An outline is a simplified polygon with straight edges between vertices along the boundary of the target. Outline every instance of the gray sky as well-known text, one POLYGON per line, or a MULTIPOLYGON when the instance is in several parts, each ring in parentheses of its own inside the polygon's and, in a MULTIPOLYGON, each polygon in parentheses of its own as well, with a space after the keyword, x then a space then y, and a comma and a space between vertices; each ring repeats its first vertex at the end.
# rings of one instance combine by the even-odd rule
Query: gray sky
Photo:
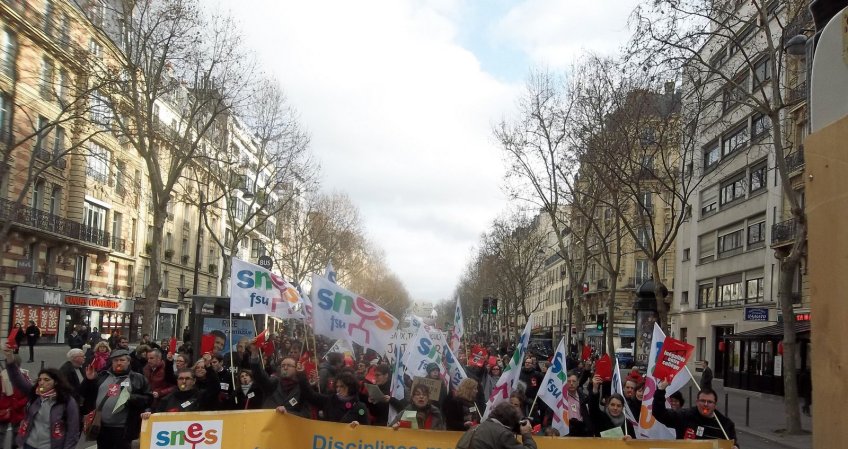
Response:
POLYGON ((416 0, 220 0, 241 24, 249 47, 256 51, 264 67, 278 78, 312 138, 312 150, 321 164, 323 190, 346 192, 360 209, 370 239, 385 250, 389 267, 401 278, 414 300, 449 299, 479 237, 497 215, 506 209, 507 200, 502 190, 504 163, 491 134, 492 125, 512 111, 528 71, 534 66, 563 71, 581 50, 611 53, 627 38, 626 21, 635 0, 595 0, 590 2, 569 0, 486 1, 416 0))

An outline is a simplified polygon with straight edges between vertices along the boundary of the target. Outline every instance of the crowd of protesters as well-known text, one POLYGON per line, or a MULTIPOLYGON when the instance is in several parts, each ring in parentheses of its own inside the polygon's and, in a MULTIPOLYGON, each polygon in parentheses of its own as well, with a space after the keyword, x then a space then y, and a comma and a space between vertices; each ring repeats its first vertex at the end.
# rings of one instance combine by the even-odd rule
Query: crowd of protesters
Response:
MULTIPOLYGON (((168 339, 158 343, 146 336, 131 350, 127 338, 117 334, 91 340, 92 331, 81 347, 74 344, 60 369, 43 368, 32 382, 11 347, 5 350, 6 369, 0 372, 0 428, 10 424, 16 436, 13 447, 40 449, 73 448, 81 437, 86 415, 99 412, 98 447, 126 448, 139 437, 141 421, 158 412, 270 409, 311 419, 345 423, 351 426, 369 425, 466 432, 458 446, 472 449, 490 440, 497 441, 507 433, 523 436, 516 447, 536 448, 532 435, 559 436, 552 426, 553 412, 540 400, 535 400, 550 362, 528 353, 521 366, 518 388, 512 392, 509 401, 495 408, 487 421, 481 423, 486 402, 512 355, 512 348, 481 345, 470 363, 463 352, 457 355, 468 376, 453 391, 443 382, 438 396, 425 384, 406 379, 401 400, 392 395, 392 365, 384 356, 357 347, 352 355, 328 351, 332 342, 318 336, 308 349, 297 339, 280 335, 261 340, 242 338, 231 351, 224 352, 222 344, 196 357, 190 341, 177 346, 168 339)), ((635 368, 625 378, 623 394, 612 393, 610 383, 594 373, 593 357, 583 361, 569 356, 565 398, 568 408, 569 436, 592 437, 619 426, 626 438, 635 436, 632 424, 625 424, 627 408, 638 422, 645 381, 635 368)), ((665 382, 660 382, 652 410, 656 419, 674 429, 680 439, 736 437, 733 423, 716 410, 717 394, 706 387, 698 394, 696 406, 687 409, 681 393, 669 395, 666 408, 665 382)), ((427 378, 443 380, 442 368, 436 363, 426 366, 427 378)))

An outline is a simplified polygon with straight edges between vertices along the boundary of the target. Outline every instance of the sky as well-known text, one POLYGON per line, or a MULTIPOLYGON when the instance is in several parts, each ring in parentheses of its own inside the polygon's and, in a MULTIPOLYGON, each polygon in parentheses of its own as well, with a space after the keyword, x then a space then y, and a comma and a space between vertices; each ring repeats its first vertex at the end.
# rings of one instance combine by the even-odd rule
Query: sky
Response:
POLYGON ((311 137, 311 150, 321 166, 321 186, 325 192, 345 192, 360 210, 368 238, 385 251, 387 265, 402 281, 414 301, 435 301, 450 299, 480 237, 510 204, 503 190, 505 163, 491 131, 495 124, 514 113, 526 76, 534 67, 563 72, 581 52, 614 53, 628 37, 627 19, 635 4, 635 0, 510 0, 220 0, 221 7, 235 17, 245 36, 245 45, 255 53, 264 69, 278 79, 311 137))

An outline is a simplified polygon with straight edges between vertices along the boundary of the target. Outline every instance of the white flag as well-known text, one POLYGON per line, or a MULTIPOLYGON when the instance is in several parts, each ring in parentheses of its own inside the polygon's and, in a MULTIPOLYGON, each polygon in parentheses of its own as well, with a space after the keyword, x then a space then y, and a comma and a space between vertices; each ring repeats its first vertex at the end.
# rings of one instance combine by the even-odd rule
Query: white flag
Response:
MULTIPOLYGON (((619 358, 615 357, 615 363, 613 372, 612 377, 612 392, 617 393, 624 397, 624 393, 621 378, 618 359, 619 358)), ((636 420, 629 406, 625 400, 624 409, 625 416, 632 426, 634 426, 637 424, 636 420)), ((626 428, 622 430, 626 433, 626 428)))
POLYGON ((337 273, 332 264, 328 259, 328 262, 325 271, 325 276, 329 281, 333 283, 337 283, 337 273))
MULTIPOLYGON (((404 376, 406 369, 402 361, 405 355, 400 346, 395 344, 393 354, 395 360, 392 380, 390 393, 391 397, 403 402, 405 397, 404 376)), ((399 411, 390 405, 389 408, 387 424, 390 425, 394 420, 399 411)))
MULTIPOLYGON (((666 336, 657 323, 655 323, 650 351, 644 392, 638 426, 635 427, 637 438, 652 439, 672 439, 676 438, 676 434, 674 430, 669 428, 656 420, 652 415, 653 402, 656 389, 657 381, 653 376, 653 372, 659 350, 663 343, 666 336)), ((670 385, 665 389, 668 396, 679 390, 688 383, 689 379, 687 376, 675 376, 670 385)))
POLYGON ((344 289, 324 277, 313 273, 311 294, 312 300, 313 328, 315 333, 334 338, 346 339, 352 342, 381 353, 391 341, 399 321, 393 316, 376 304, 358 295, 344 289))
POLYGON ((295 288, 281 277, 262 267, 232 257, 231 267, 230 296, 230 313, 259 314, 265 314, 277 316, 284 316, 291 313, 292 306, 300 302, 300 296, 295 288))
MULTIPOLYGON (((327 352, 327 354, 332 353, 338 353, 346 355, 354 359, 354 350, 350 342, 345 339, 338 339, 334 344, 327 352)), ((325 353, 324 358, 326 359, 327 355, 325 353)))
POLYGON ((497 404, 508 400, 509 396, 514 389, 518 381, 529 341, 531 332, 531 319, 528 319, 527 323, 519 338, 517 346, 513 355, 492 391, 486 405, 486 410, 483 419, 485 420, 497 404))
POLYGON ((450 343, 451 349, 454 353, 458 353, 460 351, 461 341, 464 334, 464 325, 461 306, 460 298, 457 296, 453 330, 451 334, 451 339, 450 343))
POLYGON ((562 339, 558 346, 551 365, 548 369, 545 376, 542 381, 538 394, 538 399, 542 400, 553 411, 551 427, 559 431, 560 436, 568 435, 570 430, 569 425, 569 408, 566 396, 567 395, 566 386, 568 375, 566 363, 566 352, 564 339, 562 339))

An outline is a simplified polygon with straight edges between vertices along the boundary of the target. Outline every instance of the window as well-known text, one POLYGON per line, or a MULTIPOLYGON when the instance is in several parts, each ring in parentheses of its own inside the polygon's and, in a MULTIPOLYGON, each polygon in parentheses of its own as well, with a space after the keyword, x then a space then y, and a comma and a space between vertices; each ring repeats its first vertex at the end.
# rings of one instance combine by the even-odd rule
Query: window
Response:
POLYGON ((718 237, 718 251, 720 255, 727 256, 740 253, 743 246, 743 230, 740 229, 718 237))
POLYGON ((261 241, 258 239, 252 239, 251 244, 251 256, 253 259, 257 259, 260 255, 260 249, 262 245, 261 241))
POLYGON ((685 248, 683 251, 683 261, 687 261, 690 260, 690 248, 685 248))
POLYGON ((102 26, 105 15, 105 3, 101 0, 89 0, 86 10, 86 14, 93 24, 97 26, 102 26))
POLYGON ((144 267, 143 278, 143 283, 142 287, 146 289, 150 282, 150 269, 149 265, 144 267))
POLYGON ((53 14, 54 9, 52 0, 45 0, 44 21, 44 33, 48 36, 52 36, 53 28, 53 23, 54 19, 53 14))
POLYGON ((752 119, 752 135, 754 139, 759 138, 769 133, 771 126, 771 122, 768 116, 761 114, 756 114, 752 119))
POLYGON ((697 337, 696 354, 696 360, 705 360, 706 354, 706 337, 697 337))
POLYGON ((640 208, 640 214, 651 215, 653 210, 652 205, 652 194, 649 192, 640 192, 639 195, 638 200, 640 208))
POLYGON ((763 83, 771 78, 771 64, 770 59, 767 57, 755 63, 753 70, 753 82, 755 87, 759 86, 763 83))
POLYGON ((714 287, 712 283, 699 284, 698 309, 710 308, 714 307, 714 299, 713 295, 714 287))
POLYGON ((128 265, 127 268, 127 280, 126 285, 132 290, 134 286, 134 265, 128 265))
POLYGON ((637 240, 638 244, 644 248, 648 248, 650 243, 649 237, 649 233, 648 229, 644 227, 637 228, 637 240))
POLYGON ((87 157, 87 176, 101 183, 106 183, 108 179, 109 153, 105 148, 97 144, 92 143, 89 149, 89 153, 87 157))
POLYGON ((5 139, 7 134, 10 130, 10 119, 9 121, 10 114, 9 110, 11 106, 11 103, 7 96, 3 94, 0 94, 0 138, 5 139))
POLYGON ((84 211, 83 224, 96 231, 105 231, 107 209, 97 205, 85 201, 84 206, 84 211))
POLYGON ((742 287, 743 289, 742 274, 737 274, 735 275, 727 276, 719 279, 716 303, 716 307, 730 306, 739 304, 743 297, 742 287))
POLYGON ((76 256, 74 271, 74 286, 78 289, 83 289, 83 285, 87 278, 87 256, 83 255, 76 256))
POLYGON ((65 150, 65 129, 60 126, 56 126, 52 150, 54 158, 59 158, 64 154, 65 150))
POLYGON ((189 252, 188 243, 189 245, 188 238, 183 238, 181 242, 181 250, 180 254, 181 254, 183 258, 187 258, 190 256, 189 252))
POLYGON ((741 126, 723 139, 722 144, 722 155, 725 156, 729 155, 745 146, 748 141, 748 131, 747 126, 741 126))
POLYGON ((53 91, 54 73, 54 61, 48 57, 43 57, 42 61, 40 77, 40 92, 43 97, 49 97, 53 91))
POLYGON ((7 76, 11 78, 15 76, 14 75, 16 65, 17 47, 17 41, 16 36, 13 31, 9 29, 5 29, 3 33, 2 64, 2 72, 7 76))
POLYGON ((50 159, 49 155, 44 148, 48 136, 50 123, 47 118, 39 115, 37 125, 37 131, 34 150, 36 156, 44 160, 48 160, 50 159))
POLYGON ((749 279, 746 282, 746 303, 758 302, 762 302, 764 297, 764 284, 762 276, 757 278, 749 279))
POLYGON ((699 237, 699 263, 703 263, 710 262, 714 260, 715 252, 715 234, 711 232, 703 235, 699 237))
MULTIPOLYGON (((688 305, 689 303, 689 292, 687 291, 683 291, 681 297, 681 304, 685 304, 688 305)), ((682 328, 681 331, 682 333, 685 328, 682 328)))
MULTIPOLYGON (((113 212, 112 229, 112 237, 113 241, 121 238, 122 232, 122 214, 118 212, 113 212)), ((114 248, 112 249, 121 250, 123 253, 123 248, 114 248)))
POLYGON ((761 221, 761 222, 750 224, 747 229, 747 237, 748 245, 749 249, 763 247, 765 243, 765 221, 761 221))
POLYGON ((33 188, 32 197, 32 208, 36 210, 42 210, 44 198, 45 182, 44 180, 38 180, 33 188))
POLYGON ((116 260, 111 263, 110 282, 113 289, 108 293, 117 294, 118 288, 119 268, 119 264, 116 260))
POLYGON ((101 126, 108 126, 111 121, 111 115, 107 101, 100 91, 96 90, 91 95, 90 116, 92 122, 101 126))
POLYGON ((708 168, 712 167, 718 163, 720 157, 719 148, 718 142, 717 142, 707 147, 704 151, 704 166, 705 172, 708 168))
POLYGON ((93 38, 89 41, 89 51, 91 55, 98 59, 102 58, 103 50, 102 45, 93 38))
POLYGON ((48 212, 55 215, 59 215, 60 204, 61 204, 62 191, 60 187, 52 187, 49 208, 48 212))
POLYGON ((722 109, 724 113, 732 109, 738 105, 744 103, 746 99, 748 90, 748 79, 747 74, 734 80, 727 86, 726 86, 722 94, 722 109))
POLYGON ((636 261, 635 277, 636 285, 640 285, 651 277, 650 267, 647 260, 640 259, 636 261))
POLYGON ((744 176, 741 175, 722 184, 720 192, 720 203, 724 205, 745 197, 745 187, 744 176))
POLYGON ((749 179, 750 192, 753 193, 761 190, 767 187, 767 165, 764 163, 759 165, 752 168, 750 172, 749 179))

